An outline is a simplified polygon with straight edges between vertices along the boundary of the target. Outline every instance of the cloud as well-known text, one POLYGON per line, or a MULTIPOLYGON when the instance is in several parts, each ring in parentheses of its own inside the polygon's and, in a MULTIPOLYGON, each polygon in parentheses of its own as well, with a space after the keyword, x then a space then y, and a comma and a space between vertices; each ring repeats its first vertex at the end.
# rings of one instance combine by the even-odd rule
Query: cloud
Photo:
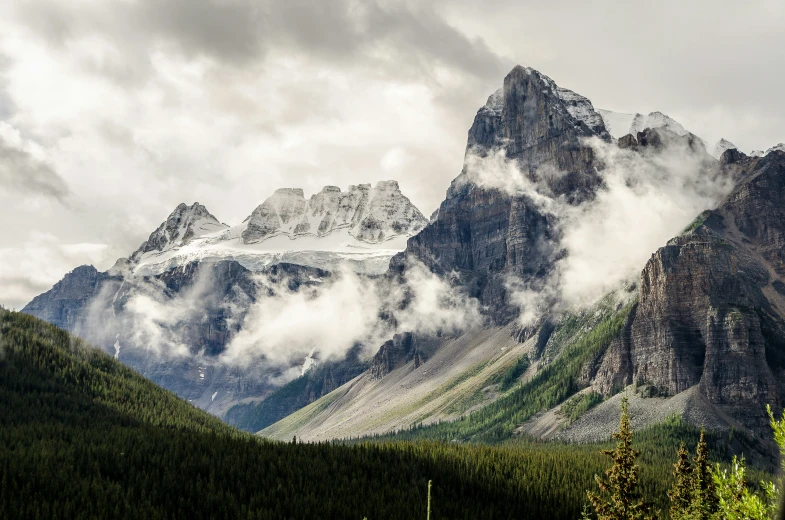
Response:
MULTIPOLYGON (((303 287, 293 292, 283 283, 274 284, 274 294, 267 296, 261 295, 245 317, 241 330, 231 341, 221 359, 227 364, 247 364, 249 359, 263 359, 272 366, 286 366, 303 361, 314 348, 322 359, 339 357, 357 343, 369 340, 377 326, 380 303, 376 287, 367 280, 360 279, 355 273, 345 270, 324 287, 311 288, 303 287)), ((268 286, 270 282, 262 279, 261 286, 268 286)))
POLYGON ((400 66, 431 75, 434 63, 479 77, 498 77, 508 65, 479 38, 470 38, 448 23, 429 6, 408 3, 349 0, 290 0, 286 2, 239 0, 140 0, 132 2, 61 2, 53 0, 31 0, 18 5, 16 13, 29 27, 54 45, 63 46, 81 38, 96 35, 109 40, 125 54, 144 56, 157 47, 169 45, 190 59, 205 56, 227 64, 243 67, 260 61, 273 50, 289 49, 336 62, 377 67, 381 64, 388 72, 400 66))
POLYGON ((459 183, 474 183, 486 189, 498 189, 513 197, 523 197, 551 218, 558 241, 556 247, 563 251, 553 270, 545 280, 534 279, 525 282, 512 276, 505 281, 512 301, 520 307, 519 322, 529 326, 545 313, 590 305, 628 281, 635 280, 651 254, 680 232, 703 211, 715 207, 733 188, 732 180, 721 175, 716 162, 706 154, 702 144, 662 133, 663 149, 624 149, 595 137, 584 142, 595 153, 602 182, 593 199, 576 206, 568 203, 563 197, 554 197, 548 187, 549 176, 561 174, 550 170, 537 172, 531 177, 520 170, 515 160, 509 160, 501 149, 482 157, 469 153, 459 183))
POLYGON ((119 339, 124 355, 150 354, 160 361, 194 359, 199 363, 216 364, 243 371, 250 378, 279 385, 299 376, 307 359, 322 361, 342 359, 351 349, 359 347, 361 356, 368 358, 376 353, 380 345, 397 333, 409 331, 416 334, 452 335, 482 323, 479 303, 449 282, 433 274, 422 264, 413 262, 408 266, 405 279, 367 278, 345 269, 316 283, 301 284, 302 280, 261 273, 254 275, 254 287, 231 288, 226 293, 223 279, 217 280, 212 269, 201 265, 192 284, 174 293, 161 281, 151 278, 127 278, 122 282, 107 282, 89 305, 87 319, 80 325, 82 334, 99 344, 109 345, 119 339), (228 342, 224 351, 214 357, 208 353, 195 351, 193 334, 204 330, 205 320, 220 319, 227 320, 228 342))
POLYGON ((734 187, 730 179, 717 175, 701 149, 692 149, 680 140, 671 141, 664 150, 656 153, 637 153, 594 138, 588 144, 604 167, 600 172, 605 185, 598 191, 596 199, 577 208, 570 208, 562 224, 562 244, 569 254, 559 263, 562 297, 569 303, 593 302, 607 292, 616 289, 624 280, 635 279, 652 253, 681 231, 704 210, 714 208, 734 187))
POLYGON ((6 123, 0 121, 0 197, 9 195, 13 192, 29 195, 49 197, 65 204, 70 192, 68 186, 59 174, 45 161, 43 151, 33 143, 24 140, 18 131, 6 123))
POLYGON ((224 363, 245 366, 262 359, 269 367, 293 367, 286 377, 293 377, 305 359, 314 355, 321 360, 342 358, 352 347, 363 346, 362 356, 372 356, 383 342, 399 332, 409 331, 418 334, 453 334, 481 322, 478 303, 418 263, 412 263, 406 271, 406 279, 391 282, 385 278, 375 280, 362 277, 345 269, 323 284, 312 288, 301 287, 296 292, 287 288, 288 280, 279 281, 271 287, 269 279, 260 276, 260 286, 272 291, 268 296, 260 295, 245 316, 240 329, 219 359, 224 363))

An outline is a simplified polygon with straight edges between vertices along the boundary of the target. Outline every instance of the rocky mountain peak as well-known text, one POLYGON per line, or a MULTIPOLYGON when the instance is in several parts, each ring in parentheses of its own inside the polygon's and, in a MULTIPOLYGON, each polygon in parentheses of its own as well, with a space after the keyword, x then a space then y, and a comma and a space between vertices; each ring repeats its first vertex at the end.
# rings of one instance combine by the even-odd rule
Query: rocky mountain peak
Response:
POLYGON ((163 223, 152 233, 146 242, 142 245, 137 253, 144 253, 156 251, 162 252, 173 248, 180 247, 201 236, 228 228, 209 212, 205 206, 196 202, 190 206, 183 203, 179 204, 163 223))
POLYGON ((711 153, 712 156, 719 160, 725 151, 732 149, 737 149, 737 146, 731 142, 723 138, 722 137, 715 145, 711 153))
POLYGON ((258 206, 245 221, 241 236, 244 243, 255 243, 277 235, 286 235, 292 238, 309 235, 323 237, 339 229, 347 229, 350 235, 360 241, 373 244, 382 242, 394 236, 415 234, 427 224, 427 219, 401 192, 397 180, 380 181, 373 187, 369 184, 351 185, 346 193, 336 186, 326 186, 306 201, 302 189, 280 189, 258 206))
POLYGON ((638 113, 634 116, 630 126, 629 133, 634 135, 648 128, 656 129, 657 128, 664 128, 678 135, 683 136, 689 133, 682 125, 662 112, 656 111, 645 115, 638 113))

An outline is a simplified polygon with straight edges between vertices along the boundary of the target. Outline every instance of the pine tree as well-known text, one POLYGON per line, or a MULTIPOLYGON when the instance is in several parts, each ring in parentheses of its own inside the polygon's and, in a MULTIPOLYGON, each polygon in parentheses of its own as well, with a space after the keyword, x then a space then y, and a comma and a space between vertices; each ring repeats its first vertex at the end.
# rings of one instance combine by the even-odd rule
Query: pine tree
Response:
POLYGON ((619 429, 613 436, 617 441, 616 449, 610 450, 602 450, 603 454, 609 456, 614 462, 613 466, 605 472, 605 479, 595 475, 595 479, 602 494, 611 495, 606 498, 597 493, 587 492, 588 497, 597 516, 598 520, 635 520, 649 518, 650 507, 644 503, 638 490, 638 475, 639 467, 635 462, 640 453, 632 448, 633 433, 628 412, 628 401, 626 397, 621 401, 621 413, 619 429))
POLYGON ((694 461, 692 477, 692 501, 691 508, 692 518, 696 520, 710 520, 718 510, 718 500, 716 487, 711 472, 711 467, 709 461, 709 452, 705 438, 705 432, 702 428, 699 442, 696 448, 696 455, 694 461))
POLYGON ((690 507, 692 502, 692 494, 693 486, 692 469, 689 454, 683 442, 677 454, 677 461, 674 465, 673 475, 675 480, 674 485, 668 493, 668 496, 671 502, 670 513, 671 519, 676 520, 689 518, 690 507))

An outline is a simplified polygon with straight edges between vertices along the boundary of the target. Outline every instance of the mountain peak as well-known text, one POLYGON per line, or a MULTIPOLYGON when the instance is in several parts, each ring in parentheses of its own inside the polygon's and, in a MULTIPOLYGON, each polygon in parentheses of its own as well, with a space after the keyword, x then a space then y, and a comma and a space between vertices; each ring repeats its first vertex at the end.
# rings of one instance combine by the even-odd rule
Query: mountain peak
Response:
POLYGON ((682 125, 670 117, 660 111, 655 111, 645 115, 639 113, 635 114, 628 133, 634 135, 648 128, 656 129, 657 128, 664 128, 680 136, 684 136, 689 133, 682 125))
POLYGON ((228 228, 209 212, 205 206, 196 202, 189 206, 181 202, 160 226, 154 231, 138 252, 144 253, 156 251, 161 252, 187 244, 193 239, 201 236, 228 228))
POLYGON ((306 201, 302 189, 280 189, 258 206, 244 222, 240 236, 245 244, 255 243, 277 235, 286 235, 292 238, 309 235, 319 237, 326 236, 338 229, 348 229, 351 236, 362 242, 378 243, 395 236, 416 234, 428 221, 401 191, 398 182, 394 180, 379 181, 372 189, 371 184, 351 185, 346 193, 336 186, 327 186, 306 201))
POLYGON ((724 152, 730 149, 739 149, 736 145, 722 137, 715 145, 711 154, 715 158, 719 160, 722 156, 724 152))

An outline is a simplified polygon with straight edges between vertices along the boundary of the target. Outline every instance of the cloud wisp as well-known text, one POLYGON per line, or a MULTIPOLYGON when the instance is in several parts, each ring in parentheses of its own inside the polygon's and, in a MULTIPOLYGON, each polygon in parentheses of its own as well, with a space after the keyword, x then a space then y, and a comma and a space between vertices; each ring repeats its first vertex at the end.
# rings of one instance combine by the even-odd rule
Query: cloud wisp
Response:
POLYGON ((524 326, 533 323, 545 312, 590 305, 628 281, 634 280, 652 253, 681 231, 704 210, 715 207, 732 189, 731 179, 722 176, 700 143, 665 135, 662 149, 625 150, 598 138, 587 139, 584 144, 592 149, 602 167, 599 171, 601 183, 593 199, 578 205, 569 204, 561 197, 554 197, 548 188, 546 175, 527 176, 500 150, 483 157, 472 154, 467 156, 463 182, 472 182, 484 188, 501 190, 513 197, 520 197, 552 217, 563 254, 546 280, 532 287, 511 276, 506 283, 514 301, 521 309, 519 319, 524 326))

